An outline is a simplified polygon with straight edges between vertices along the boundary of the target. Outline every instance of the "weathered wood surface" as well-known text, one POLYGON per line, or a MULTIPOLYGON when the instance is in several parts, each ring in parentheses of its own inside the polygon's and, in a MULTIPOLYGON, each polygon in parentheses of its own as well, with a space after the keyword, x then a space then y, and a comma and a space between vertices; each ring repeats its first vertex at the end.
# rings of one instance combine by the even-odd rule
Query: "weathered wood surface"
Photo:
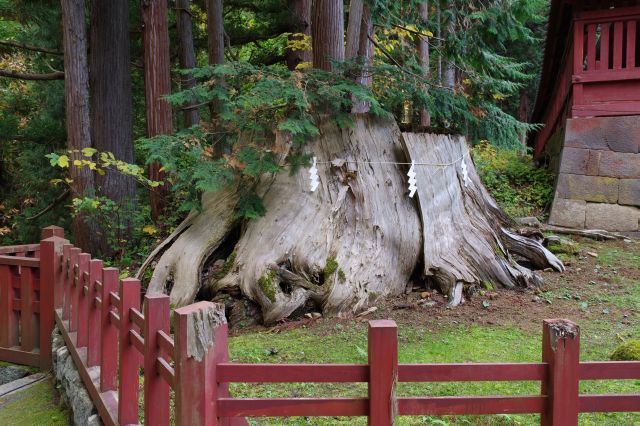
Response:
POLYGON ((482 184, 473 164, 465 139, 461 136, 403 133, 403 146, 409 159, 421 164, 415 165, 418 203, 423 226, 423 248, 424 274, 432 279, 445 294, 452 292, 458 282, 462 282, 468 285, 488 282, 506 287, 536 285, 541 283, 541 279, 533 272, 515 262, 512 253, 523 257, 539 268, 551 267, 560 271, 564 269, 562 263, 538 242, 516 234, 507 229, 512 223, 488 193, 482 184), (463 161, 466 165, 469 180, 465 183, 462 168, 463 161))

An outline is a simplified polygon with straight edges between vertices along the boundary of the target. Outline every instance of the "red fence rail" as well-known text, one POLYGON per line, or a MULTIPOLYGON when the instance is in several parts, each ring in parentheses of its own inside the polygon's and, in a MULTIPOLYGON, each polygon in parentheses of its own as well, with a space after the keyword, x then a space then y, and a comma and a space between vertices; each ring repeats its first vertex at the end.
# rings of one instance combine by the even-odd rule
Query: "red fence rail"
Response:
POLYGON ((46 367, 50 366, 51 332, 55 319, 81 377, 105 425, 139 424, 140 370, 144 371, 143 403, 145 424, 170 425, 170 389, 175 393, 174 421, 179 425, 247 424, 244 417, 279 416, 368 416, 370 425, 392 425, 397 415, 460 415, 540 413, 542 425, 568 426, 577 424, 578 412, 640 411, 640 395, 579 395, 579 380, 640 379, 640 362, 579 362, 580 329, 567 320, 544 320, 542 363, 398 364, 397 324, 389 320, 370 321, 367 364, 243 364, 228 362, 228 332, 223 306, 202 301, 173 311, 174 337, 170 333, 170 309, 168 295, 146 295, 142 306, 140 282, 132 278, 119 279, 119 272, 75 248, 63 239, 59 228, 49 228, 39 247, 40 259, 0 255, 0 283, 3 295, 11 296, 0 307, 2 318, 18 312, 19 328, 15 329, 15 321, 2 322, 2 338, 12 335, 11 347, 0 350, 0 359, 46 367), (490 396, 404 397, 396 395, 396 384, 403 382, 446 382, 451 381, 538 381, 542 385, 540 394, 523 396, 490 396), (368 395, 357 398, 232 398, 227 387, 232 382, 249 383, 353 383, 368 383, 368 395), (29 305, 23 291, 23 284, 33 296, 29 305), (23 309, 24 304, 40 308, 23 309), (40 321, 32 321, 37 313, 40 321), (36 285, 39 272, 41 284, 36 285))

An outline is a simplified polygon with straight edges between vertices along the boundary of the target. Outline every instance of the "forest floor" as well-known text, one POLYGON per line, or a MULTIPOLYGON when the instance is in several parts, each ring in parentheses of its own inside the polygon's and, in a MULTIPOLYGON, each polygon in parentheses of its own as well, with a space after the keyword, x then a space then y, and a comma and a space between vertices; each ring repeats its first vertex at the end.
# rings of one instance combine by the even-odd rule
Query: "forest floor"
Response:
MULTIPOLYGON (((401 363, 462 362, 532 362, 541 360, 542 319, 567 318, 581 326, 581 360, 607 360, 614 349, 625 340, 640 337, 640 240, 600 242, 576 238, 581 250, 575 255, 560 255, 568 268, 564 273, 542 272, 546 282, 541 290, 486 290, 456 308, 448 308, 446 299, 437 294, 430 294, 426 305, 418 304, 427 289, 416 288, 410 295, 385 302, 374 312, 362 318, 348 320, 326 319, 289 321, 272 328, 251 328, 235 331, 231 343, 231 360, 244 362, 319 363, 366 363, 366 322, 371 319, 394 319, 399 326, 399 355, 401 363)), ((450 383, 399 384, 398 394, 407 396, 484 395, 497 394, 518 395, 539 393, 539 382, 487 383, 458 382, 450 383)), ((312 384, 242 385, 232 385, 232 395, 240 397, 313 396, 366 396, 366 385, 312 384)), ((445 425, 539 425, 539 415, 501 415, 476 417, 402 417, 398 423, 402 425, 432 424, 445 425)), ((622 381, 585 381, 580 384, 583 393, 640 393, 640 380, 622 381)), ((640 425, 640 413, 580 414, 580 425, 640 425)), ((280 419, 261 419, 258 424, 298 424, 302 425, 367 424, 364 419, 318 418, 294 418, 287 421, 280 419)))
POLYGON ((54 388, 50 380, 47 379, 0 397, 0 425, 25 426, 65 426, 70 424, 69 412, 60 406, 57 400, 57 392, 54 388))

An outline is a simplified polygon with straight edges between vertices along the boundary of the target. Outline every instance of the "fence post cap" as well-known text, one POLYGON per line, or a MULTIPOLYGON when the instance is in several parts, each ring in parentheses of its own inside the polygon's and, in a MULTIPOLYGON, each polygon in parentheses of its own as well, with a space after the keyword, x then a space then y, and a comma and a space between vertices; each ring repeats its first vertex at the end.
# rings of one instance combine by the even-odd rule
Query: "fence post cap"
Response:
POLYGON ((371 320, 367 323, 369 324, 369 328, 397 328, 397 324, 392 320, 371 320))
POLYGON ((46 239, 52 237, 59 237, 64 238, 64 229, 60 227, 53 225, 46 227, 41 230, 41 239, 46 239))
POLYGON ((199 362, 204 358, 216 341, 216 330, 222 326, 227 327, 224 304, 202 301, 176 309, 174 312, 177 318, 177 333, 184 335, 179 340, 184 342, 183 349, 187 358, 193 358, 199 362))

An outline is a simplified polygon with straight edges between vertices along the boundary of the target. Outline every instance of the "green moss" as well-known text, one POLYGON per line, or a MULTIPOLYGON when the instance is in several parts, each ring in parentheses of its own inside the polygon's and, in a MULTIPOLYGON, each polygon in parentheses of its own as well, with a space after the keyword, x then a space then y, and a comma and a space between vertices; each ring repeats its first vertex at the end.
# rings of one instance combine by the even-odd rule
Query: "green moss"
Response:
POLYGON ((226 276, 230 271, 234 265, 237 253, 234 250, 229 256, 226 260, 222 268, 214 273, 214 277, 217 281, 218 280, 226 276))
POLYGON ((549 244, 548 248, 552 253, 559 254, 563 254, 574 255, 578 254, 579 250, 579 245, 572 241, 566 240, 562 240, 556 243, 556 242, 549 244))
POLYGON ((325 265, 323 273, 325 282, 329 280, 330 276, 335 273, 338 269, 339 266, 335 258, 331 256, 329 256, 326 261, 326 265, 325 265))
POLYGON ((346 276, 343 270, 341 269, 339 269, 338 272, 338 278, 341 283, 347 282, 346 281, 346 276))
POLYGON ((482 285, 485 289, 489 290, 493 290, 494 288, 494 286, 492 282, 490 281, 482 281, 482 285))
POLYGON ((640 340, 631 339, 621 345, 613 352, 611 356, 611 360, 620 361, 640 361, 640 340))
POLYGON ((272 270, 267 274, 261 276, 258 280, 258 284, 267 298, 272 302, 276 302, 276 289, 273 281, 277 274, 276 272, 272 270))
POLYGON ((22 426, 41 425, 64 426, 70 423, 69 413, 55 403, 55 391, 49 381, 43 381, 23 390, 19 391, 11 395, 0 398, 0 424, 22 426))

